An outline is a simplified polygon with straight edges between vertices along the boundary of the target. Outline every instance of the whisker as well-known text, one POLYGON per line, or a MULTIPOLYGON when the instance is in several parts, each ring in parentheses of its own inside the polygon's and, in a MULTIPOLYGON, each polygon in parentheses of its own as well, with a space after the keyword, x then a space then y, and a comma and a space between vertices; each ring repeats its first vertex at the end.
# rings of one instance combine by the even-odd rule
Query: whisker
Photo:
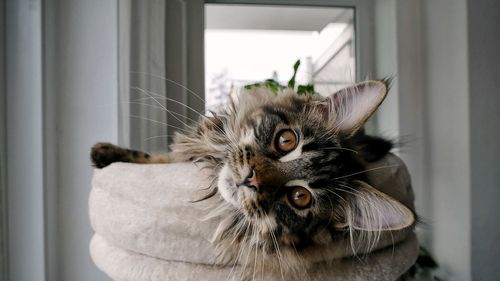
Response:
POLYGON ((144 98, 131 100, 130 102, 122 102, 124 103, 133 104, 144 105, 152 108, 159 109, 166 111, 186 119, 194 123, 197 123, 198 121, 188 117, 183 114, 179 113, 166 109, 163 107, 161 107, 149 104, 150 103, 143 103, 139 101, 150 100, 153 98, 151 97, 146 97, 144 98))
POLYGON ((265 255, 264 248, 261 249, 262 253, 262 262, 261 267, 262 265, 261 274, 261 281, 264 281, 264 277, 265 263, 265 255))
MULTIPOLYGON (((234 271, 237 264, 238 264, 239 258, 240 258, 243 251, 242 252, 243 248, 240 241, 239 246, 239 250, 237 256, 229 273, 226 279, 226 281, 230 280, 229 278, 231 277, 234 271)), ((246 239, 248 231, 249 228, 247 227, 244 234, 243 239, 244 240, 246 239)))
POLYGON ((272 231, 270 220, 268 216, 268 215, 265 216, 266 220, 263 221, 267 224, 267 225, 270 231, 271 236, 277 252, 277 256, 280 269, 280 272, 282 280, 282 281, 286 280, 284 278, 283 268, 281 258, 281 253, 280 251, 278 242, 273 230, 272 231))
POLYGON ((164 80, 165 81, 172 83, 184 89, 195 96, 196 97, 201 101, 204 103, 206 103, 206 102, 200 95, 196 94, 196 93, 180 83, 171 79, 166 78, 158 75, 146 73, 147 72, 131 71, 129 72, 131 73, 145 75, 146 75, 164 80))
POLYGON ((141 89, 137 89, 140 91, 146 95, 147 95, 153 99, 162 109, 168 113, 175 119, 181 123, 185 126, 191 129, 193 129, 193 127, 192 127, 177 117, 161 103, 154 97, 146 91, 141 89))
POLYGON ((168 138, 173 137, 176 135, 169 134, 167 135, 161 135, 148 137, 144 139, 143 140, 143 141, 147 141, 158 138, 168 138))
POLYGON ((159 109, 166 112, 171 115, 185 126, 188 128, 193 130, 194 128, 190 125, 180 120, 176 117, 173 115, 177 115, 190 120, 194 122, 194 123, 197 122, 181 114, 171 111, 167 109, 153 105, 145 103, 133 102, 129 102, 129 104, 135 104, 142 105, 156 109, 159 109))
POLYGON ((386 166, 382 166, 369 169, 368 169, 354 173, 338 177, 331 179, 334 180, 340 179, 344 178, 360 174, 367 172, 376 170, 380 169, 396 167, 400 166, 398 165, 388 165, 386 166))
MULTIPOLYGON (((247 249, 247 253, 245 261, 243 264, 243 268, 241 270, 240 278, 238 279, 242 280, 247 271, 246 269, 248 265, 248 261, 251 253, 252 247, 252 245, 251 240, 250 240, 246 242, 247 246, 247 247, 244 248, 247 249)), ((249 239, 250 239, 253 237, 253 225, 252 228, 248 228, 252 230, 251 231, 249 239)))
MULTIPOLYGON (((157 99, 170 101, 185 107, 186 108, 199 115, 205 118, 208 118, 193 108, 181 102, 171 98, 166 97, 158 96, 157 99)), ((159 94, 158 93, 148 90, 143 89, 139 87, 133 86, 131 86, 131 89, 137 90, 143 92, 147 92, 149 93, 158 95, 159 94)))
POLYGON ((339 147, 322 147, 318 149, 323 149, 328 150, 326 149, 337 150, 344 150, 352 152, 356 154, 360 153, 359 152, 355 150, 347 148, 339 147))
MULTIPOLYGON (((258 243, 255 243, 254 261, 253 271, 252 280, 253 281, 255 281, 256 270, 257 264, 257 259, 258 247, 258 243)), ((254 230, 255 235, 254 239, 257 240, 258 235, 257 234, 256 226, 255 225, 254 230)), ((254 241, 257 242, 259 241, 254 241)))
MULTIPOLYGON (((338 197, 346 203, 348 202, 340 195, 334 191, 332 190, 325 189, 325 190, 323 191, 328 192, 338 197)), ((331 203, 331 199, 330 201, 331 208, 333 211, 333 204, 331 203)), ((329 197, 328 197, 329 199, 331 198, 329 197)))
POLYGON ((129 117, 134 118, 135 118, 148 121, 159 124, 169 127, 177 129, 183 131, 187 133, 188 132, 187 130, 183 128, 179 128, 179 127, 168 124, 167 123, 152 119, 136 115, 129 115, 129 117))
POLYGON ((145 93, 143 92, 148 92, 149 94, 153 94, 157 96, 157 99, 170 101, 185 107, 186 108, 197 114, 202 118, 203 118, 214 125, 214 128, 222 134, 229 138, 229 140, 233 143, 237 144, 236 138, 231 134, 230 135, 230 130, 225 130, 219 129, 219 126, 209 118, 200 113, 193 108, 183 103, 171 98, 161 96, 157 93, 137 87, 131 87, 131 88, 139 91, 145 93))

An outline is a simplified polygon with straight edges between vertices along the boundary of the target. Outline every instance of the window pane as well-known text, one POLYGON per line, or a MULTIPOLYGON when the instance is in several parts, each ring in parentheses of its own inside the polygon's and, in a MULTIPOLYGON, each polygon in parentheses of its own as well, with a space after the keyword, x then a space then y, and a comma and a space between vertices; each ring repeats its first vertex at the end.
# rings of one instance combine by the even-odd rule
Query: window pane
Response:
POLYGON ((205 54, 206 109, 215 111, 229 98, 230 89, 272 78, 285 85, 293 74, 293 64, 300 58, 301 65, 297 74, 297 84, 314 84, 316 91, 326 96, 339 88, 355 81, 355 56, 353 20, 354 10, 349 8, 338 8, 282 6, 233 5, 206 4, 205 54))

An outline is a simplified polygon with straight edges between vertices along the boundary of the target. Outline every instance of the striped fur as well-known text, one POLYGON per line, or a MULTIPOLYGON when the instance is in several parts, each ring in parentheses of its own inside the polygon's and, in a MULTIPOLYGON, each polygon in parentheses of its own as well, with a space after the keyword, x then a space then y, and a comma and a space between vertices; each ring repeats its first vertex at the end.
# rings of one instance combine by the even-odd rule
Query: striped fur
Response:
POLYGON ((307 280, 308 261, 312 248, 341 241, 349 241, 344 250, 345 254, 368 253, 375 248, 384 230, 391 228, 406 228, 414 223, 413 213, 399 202, 379 194, 364 183, 364 162, 377 160, 385 155, 391 148, 391 144, 383 139, 365 136, 360 128, 382 101, 388 86, 382 82, 374 82, 378 88, 372 89, 370 84, 345 90, 338 95, 328 98, 317 96, 299 96, 289 90, 275 95, 262 88, 241 91, 224 112, 201 119, 196 129, 187 134, 177 134, 171 156, 177 161, 194 161, 203 163, 213 172, 214 184, 206 198, 219 194, 217 204, 207 217, 217 217, 222 221, 213 239, 223 262, 243 265, 243 272, 233 272, 229 279, 252 279, 264 274, 287 280, 307 280), (290 187, 287 183, 301 181, 313 196, 313 205, 305 210, 298 210, 292 206, 285 195, 290 187), (276 133, 283 129, 293 129, 298 135, 300 141, 295 150, 284 155, 275 148, 276 133), (254 170, 259 183, 259 190, 241 184, 254 170), (363 95, 358 93, 364 89, 385 91, 380 97, 372 97, 365 101, 363 95), (390 219, 396 221, 388 222, 384 216, 386 210, 391 214, 390 219), (361 107, 365 112, 355 112, 361 107))
POLYGON ((205 197, 199 199, 212 198, 215 204, 206 219, 217 218, 220 224, 213 238, 220 260, 231 265, 241 265, 242 270, 233 269, 227 280, 259 280, 265 275, 284 280, 308 280, 308 269, 311 262, 351 255, 366 254, 382 245, 389 245, 401 231, 411 229, 415 220, 413 212, 402 204, 369 186, 364 175, 365 165, 386 155, 392 147, 390 142, 380 138, 365 135, 361 127, 384 99, 388 88, 386 81, 368 81, 340 91, 327 98, 316 95, 300 96, 289 90, 280 91, 277 95, 263 88, 254 88, 237 93, 232 101, 223 112, 202 117, 197 124, 186 133, 177 133, 169 155, 150 156, 141 152, 121 148, 108 144, 97 144, 92 150, 92 158, 95 166, 100 168, 116 161, 143 163, 190 161, 199 163, 212 172, 212 184, 205 197), (312 197, 312 203, 308 208, 298 209, 290 203, 287 194, 295 185, 307 189, 312 197), (292 151, 283 154, 276 146, 277 134, 283 130, 294 130, 298 143, 292 151))

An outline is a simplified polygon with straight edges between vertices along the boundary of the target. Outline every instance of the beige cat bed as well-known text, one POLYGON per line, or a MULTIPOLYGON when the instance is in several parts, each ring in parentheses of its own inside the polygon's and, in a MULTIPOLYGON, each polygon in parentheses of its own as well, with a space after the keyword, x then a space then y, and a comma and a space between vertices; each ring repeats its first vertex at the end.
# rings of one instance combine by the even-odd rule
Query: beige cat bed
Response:
MULTIPOLYGON (((207 185, 207 174, 194 165, 186 163, 142 165, 138 164, 116 163, 101 170, 95 170, 89 202, 90 218, 95 234, 90 243, 90 252, 95 264, 115 281, 214 280, 239 280, 238 268, 231 270, 231 266, 224 266, 216 263, 212 246, 210 240, 218 222, 214 220, 202 221, 210 202, 190 203, 203 195, 201 189, 207 185)), ((332 260, 318 261, 311 273, 310 280, 396 280, 414 264, 418 254, 418 243, 411 229, 390 238, 394 243, 377 245, 378 250, 366 256, 346 257, 338 257, 332 260)), ((368 173, 369 183, 413 209, 413 195, 407 170, 399 158, 391 155, 384 160, 373 164, 373 168, 386 166, 390 168, 376 169, 368 173)), ((330 252, 335 256, 335 249, 324 249, 330 252)))

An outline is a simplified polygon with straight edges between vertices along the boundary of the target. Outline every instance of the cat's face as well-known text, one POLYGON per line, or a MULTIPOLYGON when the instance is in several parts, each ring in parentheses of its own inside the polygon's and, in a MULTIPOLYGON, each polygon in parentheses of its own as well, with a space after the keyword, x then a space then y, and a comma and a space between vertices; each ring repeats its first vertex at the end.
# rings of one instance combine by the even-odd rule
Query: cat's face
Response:
POLYGON ((250 222, 256 229, 260 240, 270 242, 272 230, 279 244, 299 248, 307 245, 317 228, 328 224, 334 207, 339 199, 335 195, 335 186, 344 181, 334 179, 343 169, 340 159, 344 158, 339 136, 333 133, 334 128, 325 121, 325 111, 321 104, 321 99, 317 97, 301 97, 294 95, 285 95, 270 99, 265 99, 259 96, 253 97, 257 102, 250 106, 244 104, 242 115, 233 133, 235 140, 231 144, 226 161, 219 175, 218 188, 224 199, 244 214, 244 219, 250 222))
POLYGON ((350 137, 360 128, 385 97, 387 87, 383 82, 372 81, 339 92, 327 98, 315 96, 299 96, 295 94, 285 94, 273 96, 265 92, 244 93, 235 108, 231 122, 225 129, 229 140, 225 160, 218 176, 218 189, 223 198, 237 210, 233 220, 222 235, 270 253, 276 252, 278 248, 300 251, 310 245, 333 239, 336 231, 357 224, 358 228, 391 228, 409 224, 407 210, 401 211, 401 206, 392 207, 394 202, 387 202, 389 213, 406 213, 401 216, 390 216, 391 221, 375 222, 359 209, 379 209, 385 206, 374 206, 366 208, 356 204, 363 204, 362 200, 351 199, 359 193, 362 199, 376 197, 370 188, 359 182, 359 178, 351 175, 363 170, 355 151, 345 145, 350 137))

